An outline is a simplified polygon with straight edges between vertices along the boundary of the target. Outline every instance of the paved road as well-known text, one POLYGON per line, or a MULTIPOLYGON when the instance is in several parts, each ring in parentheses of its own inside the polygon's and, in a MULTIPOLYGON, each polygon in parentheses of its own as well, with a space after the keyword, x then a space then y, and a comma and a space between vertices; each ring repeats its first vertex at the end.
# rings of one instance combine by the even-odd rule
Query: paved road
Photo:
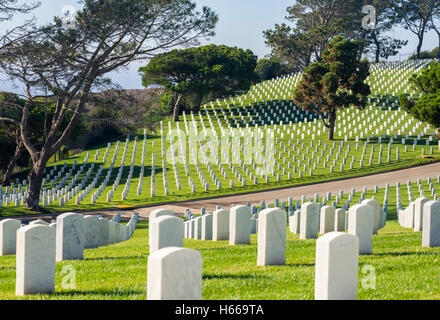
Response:
MULTIPOLYGON (((426 180, 428 177, 437 178, 440 174, 440 162, 434 164, 426 165, 407 169, 361 177, 323 183, 305 186, 295 187, 280 190, 260 192, 246 195, 242 195, 228 196, 220 198, 189 201, 165 205, 137 209, 133 211, 122 210, 120 211, 97 211, 83 214, 101 214, 107 217, 121 212, 122 217, 129 218, 134 211, 138 212, 141 218, 148 218, 151 211, 158 208, 165 208, 173 210, 176 214, 181 215, 185 214, 185 209, 188 208, 195 214, 200 214, 200 208, 204 207, 208 211, 213 211, 217 205, 224 207, 229 207, 233 204, 240 205, 249 202, 253 204, 258 204, 263 200, 273 203, 274 199, 287 200, 290 196, 297 200, 301 199, 302 194, 310 199, 316 192, 321 197, 325 196, 328 191, 334 194, 342 190, 346 193, 354 189, 361 191, 364 186, 371 190, 376 184, 381 188, 387 184, 394 185, 398 182, 405 183, 409 180, 414 182, 418 179, 426 180)), ((32 216, 33 220, 39 216, 32 216)), ((50 219, 46 215, 44 218, 50 219)))

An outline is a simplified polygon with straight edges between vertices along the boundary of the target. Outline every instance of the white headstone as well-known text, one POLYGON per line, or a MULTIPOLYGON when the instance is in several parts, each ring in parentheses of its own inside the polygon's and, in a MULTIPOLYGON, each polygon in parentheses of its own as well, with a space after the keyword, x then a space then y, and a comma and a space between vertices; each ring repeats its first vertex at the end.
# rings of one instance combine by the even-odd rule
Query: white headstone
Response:
POLYGON ((168 247, 183 247, 184 226, 182 219, 174 216, 170 216, 164 215, 165 216, 160 216, 150 221, 149 232, 149 239, 150 253, 153 253, 163 248, 168 247))
POLYGON ((295 234, 299 234, 300 232, 300 222, 301 212, 300 210, 296 210, 293 215, 289 217, 289 229, 291 233, 295 234))
POLYGON ((98 246, 107 246, 109 243, 109 220, 104 218, 99 218, 98 221, 99 229, 98 246))
POLYGON ((48 223, 42 219, 39 219, 37 220, 32 221, 28 224, 31 225, 37 224, 41 225, 44 225, 48 226, 50 224, 48 223))
POLYGON ((343 209, 342 209, 339 208, 335 210, 335 227, 334 231, 339 232, 345 231, 346 229, 346 211, 343 209))
POLYGON ((361 201, 361 204, 365 205, 369 205, 373 207, 373 234, 377 234, 377 231, 381 228, 382 224, 382 209, 380 205, 377 200, 368 199, 361 201))
POLYGON ((355 235, 359 238, 359 254, 372 254, 372 247, 373 225, 374 221, 373 214, 374 210, 372 206, 367 205, 357 204, 349 209, 348 220, 348 233, 355 235))
POLYGON ((202 228, 202 217, 200 216, 195 218, 194 217, 194 221, 193 238, 197 240, 201 240, 202 228))
POLYGON ((315 300, 355 300, 357 296, 358 266, 359 239, 355 236, 350 234, 339 232, 330 232, 319 238, 316 242, 315 288, 315 300))
POLYGON ((15 219, 5 219, 0 221, 0 256, 8 255, 12 255, 16 254, 16 231, 20 228, 21 222, 15 219))
POLYGON ((414 228, 414 224, 415 206, 415 201, 411 202, 405 210, 406 213, 405 214, 404 221, 405 219, 405 227, 408 228, 414 228))
POLYGON ((423 219, 422 242, 422 247, 440 247, 440 201, 429 201, 425 203, 423 210, 423 219))
POLYGON ((202 216, 202 229, 201 240, 212 240, 212 228, 213 218, 212 214, 206 214, 202 216))
POLYGON ((259 212, 258 229, 258 253, 257 264, 258 266, 279 265, 284 265, 286 257, 286 237, 287 221, 286 212, 279 208, 269 208, 259 212))
POLYGON ((79 259, 83 259, 84 243, 84 219, 83 215, 76 213, 64 213, 57 217, 56 240, 56 261, 79 259))
POLYGON ((121 236, 121 227, 120 223, 116 222, 115 221, 114 228, 114 237, 115 243, 118 243, 122 241, 121 236))
POLYGON ((202 278, 202 256, 198 251, 186 248, 170 247, 166 247, 151 254, 148 258, 147 287, 147 300, 201 300, 202 278))
POLYGON ((17 230, 16 270, 16 295, 21 296, 29 294, 49 293, 55 291, 55 265, 56 235, 56 229, 47 226, 37 224, 26 226, 17 230))
POLYGON ((174 212, 172 210, 162 209, 156 209, 152 211, 149 216, 150 221, 155 218, 161 216, 167 215, 170 216, 174 216, 174 212))
POLYGON ((212 236, 212 240, 214 241, 218 241, 229 240, 229 227, 230 217, 229 210, 221 209, 220 209, 213 212, 213 219, 212 236))
POLYGON ((247 206, 241 205, 239 206, 235 206, 230 209, 230 221, 229 240, 229 244, 232 245, 246 244, 250 244, 250 235, 251 227, 250 223, 251 215, 251 209, 247 206))
POLYGON ((99 244, 99 236, 100 232, 98 218, 97 216, 89 215, 85 216, 84 217, 84 248, 97 248, 99 244))
POLYGON ((329 233, 334 231, 335 225, 334 227, 335 221, 335 208, 332 206, 325 206, 321 208, 320 215, 320 233, 323 234, 329 233))
POLYGON ((301 205, 300 232, 300 239, 318 239, 319 223, 319 206, 315 203, 308 202, 301 205))
POLYGON ((118 223, 112 220, 110 220, 109 223, 109 244, 113 244, 117 242, 117 225, 119 225, 118 223))
POLYGON ((415 199, 414 216, 414 231, 422 231, 423 225, 423 213, 424 205, 430 200, 422 196, 422 198, 415 199))

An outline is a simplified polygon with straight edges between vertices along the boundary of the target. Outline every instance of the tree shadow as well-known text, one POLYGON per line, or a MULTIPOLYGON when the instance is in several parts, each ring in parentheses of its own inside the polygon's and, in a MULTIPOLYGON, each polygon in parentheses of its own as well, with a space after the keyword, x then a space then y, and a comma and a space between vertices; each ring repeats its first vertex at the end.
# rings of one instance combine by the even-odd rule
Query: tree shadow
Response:
POLYGON ((372 257, 373 256, 412 256, 410 255, 419 256, 424 256, 435 255, 440 256, 440 252, 384 252, 382 253, 373 253, 372 257))
POLYGON ((260 275, 242 274, 203 274, 202 278, 205 280, 206 279, 210 280, 213 279, 258 279, 267 278, 267 276, 260 275))
POLYGON ((147 259, 147 256, 122 256, 120 257, 103 257, 89 258, 85 258, 84 261, 103 261, 116 260, 120 260, 139 259, 147 259))
POLYGON ((0 271, 15 271, 16 269, 15 267, 9 266, 11 267, 7 266, 0 266, 0 271))
POLYGON ((114 291, 110 290, 102 289, 103 290, 96 289, 98 290, 83 290, 85 291, 79 290, 65 291, 59 292, 55 292, 51 295, 54 296, 61 296, 72 297, 80 295, 105 295, 112 296, 110 295, 117 296, 127 295, 140 294, 146 294, 146 290, 131 290, 133 289, 121 290, 119 289, 114 291))
POLYGON ((315 263, 287 263, 284 265, 282 266, 291 267, 315 267, 315 263))

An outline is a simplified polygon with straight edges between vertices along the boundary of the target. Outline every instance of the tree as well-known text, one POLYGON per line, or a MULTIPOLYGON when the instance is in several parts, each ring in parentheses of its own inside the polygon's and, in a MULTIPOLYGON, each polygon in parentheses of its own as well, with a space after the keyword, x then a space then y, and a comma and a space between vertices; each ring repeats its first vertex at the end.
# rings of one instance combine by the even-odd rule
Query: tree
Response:
POLYGON ((263 33, 266 40, 266 44, 271 47, 274 55, 287 60, 290 64, 296 64, 300 71, 304 70, 313 60, 319 60, 322 52, 331 39, 337 35, 342 35, 349 39, 357 38, 361 35, 362 4, 362 0, 297 0, 293 5, 287 8, 287 14, 286 19, 293 24, 293 28, 283 23, 275 25, 275 29, 266 31, 263 33))
POLYGON ((345 39, 341 36, 337 36, 331 41, 323 52, 321 61, 312 63, 305 71, 303 77, 294 93, 293 99, 294 103, 303 109, 314 113, 320 116, 324 124, 328 129, 328 139, 333 141, 337 110, 346 108, 352 105, 364 108, 367 101, 366 97, 371 93, 370 88, 364 81, 369 76, 369 64, 367 60, 361 60, 362 42, 353 40, 351 41, 345 39), (329 116, 326 122, 325 116, 329 116))
POLYGON ((160 52, 177 46, 197 44, 199 38, 212 36, 218 17, 208 8, 204 6, 201 12, 196 11, 196 5, 189 0, 121 0, 117 1, 95 0, 82 0, 83 9, 77 12, 73 28, 65 28, 60 18, 55 18, 53 22, 33 30, 32 37, 18 40, 0 50, 0 65, 9 77, 25 85, 28 102, 19 111, 21 115, 20 121, 4 116, 0 120, 9 121, 19 126, 22 140, 31 157, 32 165, 27 197, 24 202, 26 207, 35 210, 39 210, 39 198, 44 170, 49 159, 53 155, 65 144, 80 120, 91 91, 107 81, 104 78, 107 73, 126 67, 132 61, 149 59, 160 52), (27 134, 27 128, 29 124, 29 104, 46 90, 55 97, 55 110, 42 146, 38 148, 31 142, 27 134), (72 116, 66 128, 60 133, 60 127, 69 110, 72 116))
POLYGON ((402 20, 404 28, 410 31, 416 35, 418 39, 418 43, 417 47, 416 52, 417 59, 420 59, 420 55, 422 48, 424 40, 425 35, 429 30, 432 26, 431 24, 433 16, 435 16, 439 13, 440 9, 440 2, 437 0, 399 0, 399 8, 400 16, 402 20))
MULTIPOLYGON (((48 130, 47 127, 52 120, 53 112, 55 109, 55 105, 52 100, 39 98, 30 103, 25 99, 23 99, 17 94, 6 92, 0 92, 0 118, 6 117, 19 123, 21 115, 15 110, 22 108, 28 103, 28 112, 29 122, 26 134, 33 145, 40 147, 43 143, 48 130)), ((28 165, 29 156, 22 139, 20 129, 14 122, 8 121, 3 121, 2 125, 5 131, 7 131, 7 135, 15 147, 15 151, 12 157, 9 155, 10 160, 4 175, 2 184, 8 186, 17 163, 28 165)), ((60 127, 60 132, 66 128, 73 114, 69 109, 60 127)), ((80 127, 77 126, 74 133, 77 134, 80 127)))
POLYGON ((440 60, 440 18, 440 10, 439 8, 432 16, 430 22, 430 27, 433 31, 434 30, 438 37, 439 45, 437 48, 436 56, 433 58, 438 58, 436 59, 440 60))
MULTIPOLYGON (((26 14, 39 7, 41 3, 39 2, 28 3, 17 0, 0 0, 0 23, 12 20, 15 14, 26 14)), ((6 31, 0 35, 0 49, 5 46, 10 44, 16 39, 26 36, 24 33, 26 29, 34 23, 34 19, 29 19, 23 24, 6 31)))
MULTIPOLYGON (((3 139, 1 147, 4 151, 11 149, 11 145, 15 150, 6 154, 3 154, 2 160, 7 162, 7 164, 2 165, 4 173, 2 183, 3 186, 8 185, 17 162, 24 152, 25 148, 21 140, 18 128, 13 123, 5 122, 2 125, 3 129, 1 133, 3 139)), ((6 92, 0 92, 0 96, 1 116, 15 117, 17 121, 19 120, 14 110, 18 106, 22 107, 23 104, 18 95, 6 92)))
POLYGON ((248 90, 257 77, 254 71, 257 63, 257 57, 249 50, 245 50, 235 47, 230 47, 223 45, 214 45, 210 45, 171 51, 163 54, 158 55, 150 61, 148 65, 139 69, 142 75, 142 82, 145 87, 152 85, 159 85, 163 86, 173 93, 175 101, 173 113, 174 121, 178 121, 181 107, 182 98, 195 97, 194 104, 199 106, 205 97, 209 95, 211 99, 227 96, 242 91, 248 90))
POLYGON ((436 62, 434 61, 418 75, 413 75, 410 79, 411 83, 422 96, 418 101, 410 99, 408 95, 402 95, 400 99, 400 103, 403 108, 417 119, 421 121, 426 122, 432 125, 436 128, 440 128, 440 62, 436 62))
POLYGON ((20 3, 16 0, 0 0, 0 22, 11 20, 16 13, 27 13, 39 6, 40 4, 39 2, 33 3, 32 4, 20 3))
POLYGON ((263 32, 266 45, 271 48, 271 55, 286 65, 293 73, 297 72, 301 72, 310 64, 312 59, 313 49, 308 40, 307 36, 299 31, 290 27, 283 23, 280 25, 277 24, 273 30, 268 30, 263 32))
MULTIPOLYGON (((419 58, 422 59, 436 59, 439 57, 440 51, 438 46, 431 51, 421 51, 420 54, 419 58)), ((415 53, 408 58, 410 60, 415 60, 417 59, 417 55, 415 53)))
POLYGON ((375 17, 375 23, 373 28, 365 30, 365 34, 364 36, 367 43, 367 51, 372 51, 376 63, 380 63, 380 58, 388 59, 388 58, 397 54, 402 47, 407 45, 408 41, 392 38, 386 34, 402 21, 394 0, 366 0, 365 3, 374 7, 376 16, 375 17))
POLYGON ((258 60, 257 65, 255 71, 260 81, 265 81, 270 80, 282 75, 285 74, 291 73, 287 66, 281 63, 275 56, 271 56, 271 57, 258 60))

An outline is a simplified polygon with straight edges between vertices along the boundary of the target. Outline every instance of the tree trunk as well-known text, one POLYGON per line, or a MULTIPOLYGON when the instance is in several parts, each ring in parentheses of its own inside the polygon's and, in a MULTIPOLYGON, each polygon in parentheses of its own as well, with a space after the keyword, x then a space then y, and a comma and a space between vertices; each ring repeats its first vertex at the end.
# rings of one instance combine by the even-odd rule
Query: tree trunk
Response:
POLYGON ((377 38, 376 31, 374 37, 374 42, 376 47, 375 54, 375 62, 378 63, 380 62, 380 49, 381 49, 380 45, 381 45, 377 38))
POLYGON ((35 165, 30 173, 30 179, 28 187, 28 195, 25 200, 25 207, 33 211, 39 211, 40 208, 39 205, 40 192, 46 163, 39 162, 35 165))
POLYGON ((422 46, 423 44, 423 39, 424 41, 423 35, 421 38, 419 35, 419 40, 417 48, 417 59, 420 59, 422 46))
POLYGON ((180 107, 180 101, 182 96, 183 95, 179 94, 176 101, 174 108, 173 117, 174 121, 177 122, 179 121, 180 107))
POLYGON ((440 62, 440 33, 438 33, 439 42, 439 46, 438 49, 439 47, 438 53, 438 57, 437 58, 440 62))
POLYGON ((10 180, 12 176, 16 163, 21 155, 25 150, 23 142, 20 139, 20 141, 16 148, 14 155, 11 160, 6 171, 4 176, 2 185, 5 186, 10 184, 10 180))
POLYGON ((328 139, 331 141, 335 140, 334 139, 335 124, 336 120, 336 113, 337 112, 333 111, 329 113, 329 118, 328 123, 329 121, 328 139))

